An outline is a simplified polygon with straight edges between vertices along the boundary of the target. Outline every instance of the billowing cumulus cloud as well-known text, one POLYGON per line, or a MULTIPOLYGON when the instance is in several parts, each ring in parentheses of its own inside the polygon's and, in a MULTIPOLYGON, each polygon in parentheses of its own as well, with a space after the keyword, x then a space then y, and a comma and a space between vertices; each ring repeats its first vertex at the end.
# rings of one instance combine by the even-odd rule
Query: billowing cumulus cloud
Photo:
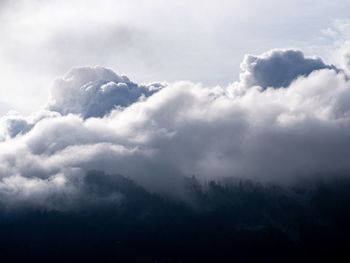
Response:
MULTIPOLYGON (((348 174, 350 170, 349 154, 350 104, 350 84, 347 76, 343 71, 324 63, 321 59, 305 57, 302 52, 293 50, 274 50, 259 56, 247 56, 243 62, 241 80, 226 87, 208 87, 188 82, 180 82, 164 85, 139 85, 130 81, 127 77, 118 75, 111 70, 99 67, 74 68, 63 78, 56 81, 53 86, 51 99, 45 109, 26 118, 12 113, 2 118, 2 141, 0 145, 0 193, 5 204, 27 202, 45 207, 45 199, 50 200, 46 207, 74 207, 82 199, 90 200, 87 173, 92 170, 102 171, 106 175, 121 174, 139 183, 148 190, 182 197, 181 179, 194 174, 201 180, 218 179, 228 176, 278 182, 292 182, 302 178, 333 174, 348 174)), ((104 196, 99 189, 99 180, 93 179, 94 199, 99 200, 122 200, 122 196, 108 186, 108 195, 104 196)))
POLYGON ((120 107, 126 107, 141 98, 149 96, 163 86, 160 84, 155 84, 147 86, 140 86, 132 82, 125 76, 121 76, 109 69, 98 67, 83 67, 72 69, 62 78, 56 80, 51 90, 52 96, 47 108, 50 110, 58 112, 64 115, 71 113, 80 115, 84 118, 95 117, 101 117, 110 112, 113 108, 120 107))
POLYGON ((241 66, 242 71, 241 75, 241 79, 246 86, 259 86, 264 89, 268 87, 280 88, 281 87, 288 87, 294 79, 300 76, 306 76, 315 70, 326 69, 337 69, 333 66, 327 65, 319 58, 305 58, 303 52, 296 50, 272 50, 265 53, 260 56, 246 55, 241 66))

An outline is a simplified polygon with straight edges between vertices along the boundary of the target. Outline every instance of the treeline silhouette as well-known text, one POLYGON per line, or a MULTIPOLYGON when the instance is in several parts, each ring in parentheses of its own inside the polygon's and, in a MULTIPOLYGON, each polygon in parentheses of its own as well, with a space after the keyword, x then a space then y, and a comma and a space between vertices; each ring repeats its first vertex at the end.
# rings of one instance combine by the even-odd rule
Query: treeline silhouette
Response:
POLYGON ((285 262, 327 260, 337 262, 350 259, 349 251, 350 219, 350 180, 346 176, 314 181, 291 186, 266 184, 245 180, 210 181, 203 185, 198 182, 195 177, 184 179, 184 186, 188 195, 188 202, 149 192, 134 182, 120 175, 110 176, 96 171, 87 174, 85 180, 86 192, 91 194, 91 198, 106 200, 112 194, 121 193, 123 197, 121 201, 101 202, 93 206, 68 211, 28 209, 0 213, 0 250, 2 262, 26 262, 30 261, 61 262, 256 262, 285 262))

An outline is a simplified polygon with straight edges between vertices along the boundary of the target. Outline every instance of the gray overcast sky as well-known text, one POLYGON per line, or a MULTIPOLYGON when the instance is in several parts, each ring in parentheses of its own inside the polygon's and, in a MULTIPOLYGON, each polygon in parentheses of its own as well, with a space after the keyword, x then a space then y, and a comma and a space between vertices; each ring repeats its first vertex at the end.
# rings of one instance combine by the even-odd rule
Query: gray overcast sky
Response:
POLYGON ((322 55, 322 50, 314 47, 325 43, 321 31, 328 28, 335 19, 347 19, 350 2, 337 0, 330 1, 272 0, 261 1, 255 0, 225 0, 177 1, 144 0, 54 1, 25 0, 19 1, 0 1, 0 75, 1 79, 0 94, 0 115, 11 109, 27 113, 35 110, 47 101, 49 87, 53 79, 62 75, 71 67, 85 65, 99 65, 113 68, 116 72, 128 75, 132 80, 139 82, 189 80, 210 85, 224 85, 238 78, 239 66, 245 53, 260 53, 271 48, 282 47, 296 47, 322 55))

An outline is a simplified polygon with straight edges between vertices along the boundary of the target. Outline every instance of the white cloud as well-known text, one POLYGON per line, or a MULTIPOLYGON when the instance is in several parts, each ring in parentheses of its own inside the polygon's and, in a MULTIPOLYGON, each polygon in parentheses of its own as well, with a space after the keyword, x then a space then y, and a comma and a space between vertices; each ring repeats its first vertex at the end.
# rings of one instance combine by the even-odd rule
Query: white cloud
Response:
POLYGON ((59 113, 51 111, 44 110, 40 110, 35 112, 27 117, 22 116, 20 113, 14 111, 10 111, 6 114, 0 118, 0 141, 4 141, 4 140, 12 138, 20 134, 23 134, 27 132, 38 122, 43 119, 47 118, 56 117, 60 115, 59 113))
POLYGON ((240 82, 235 82, 227 87, 207 87, 189 82, 180 82, 169 84, 153 93, 148 93, 149 87, 136 84, 108 69, 87 67, 74 69, 54 84, 52 97, 48 109, 60 112, 40 111, 27 118, 12 114, 2 118, 3 141, 0 145, 0 193, 4 200, 26 200, 45 207, 39 200, 54 194, 62 197, 60 203, 65 203, 63 196, 81 199, 88 193, 83 191, 85 174, 91 170, 99 170, 111 174, 122 174, 140 183, 149 190, 181 195, 181 177, 194 175, 203 180, 232 176, 257 179, 262 181, 293 182, 302 177, 311 177, 323 174, 350 173, 349 155, 350 101, 350 84, 344 72, 323 63, 321 59, 304 57, 300 51, 288 50, 274 50, 259 56, 251 56, 245 60, 240 82), (140 100, 141 94, 148 95, 140 100))
POLYGON ((350 51, 349 47, 350 43, 350 19, 334 19, 329 27, 322 30, 323 38, 326 42, 322 45, 320 45, 319 49, 323 50, 323 54, 328 58, 328 60, 345 70, 349 73, 350 71, 350 51))

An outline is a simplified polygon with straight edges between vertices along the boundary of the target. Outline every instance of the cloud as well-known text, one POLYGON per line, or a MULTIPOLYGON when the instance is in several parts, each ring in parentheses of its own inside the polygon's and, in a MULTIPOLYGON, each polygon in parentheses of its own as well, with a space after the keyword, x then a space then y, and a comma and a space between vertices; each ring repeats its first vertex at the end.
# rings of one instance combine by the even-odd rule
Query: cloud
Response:
MULTIPOLYGON (((139 85, 130 81, 127 77, 118 75, 111 70, 100 67, 86 67, 73 69, 64 77, 54 82, 51 98, 45 110, 41 110, 26 118, 12 113, 2 118, 2 141, 0 145, 0 192, 3 202, 16 203, 27 202, 45 207, 42 199, 60 200, 47 206, 55 209, 71 207, 87 194, 85 176, 90 170, 97 170, 110 175, 121 174, 141 184, 145 189, 162 193, 184 199, 183 178, 195 175, 201 180, 217 180, 228 176, 292 184, 300 178, 313 178, 320 175, 345 174, 350 173, 349 157, 350 99, 350 85, 347 75, 341 70, 323 63, 321 59, 305 57, 299 50, 274 50, 259 56, 249 56, 244 59, 241 80, 226 87, 207 87, 189 82, 178 82, 165 85, 139 85)), ((119 200, 118 190, 109 189, 108 200, 119 200)), ((102 202, 106 200, 98 195, 100 191, 96 190, 96 198, 102 202)))
POLYGON ((279 88, 282 87, 288 87, 294 79, 300 76, 306 76, 315 70, 326 69, 335 69, 334 66, 327 65, 319 58, 306 58, 302 52, 297 50, 281 50, 275 49, 261 55, 260 56, 246 55, 242 64, 241 67, 242 72, 240 76, 243 83, 247 86, 259 86, 265 89, 269 87, 279 88))
POLYGON ((113 108, 120 107, 126 107, 133 103, 142 97, 148 97, 163 86, 160 84, 154 84, 147 86, 140 86, 132 82, 125 76, 118 75, 111 70, 101 67, 82 67, 72 69, 62 78, 56 80, 51 90, 52 97, 46 109, 58 112, 64 116, 70 113, 80 115, 84 118, 95 117, 101 117, 110 112, 113 108))
POLYGON ((23 116, 19 113, 14 111, 10 111, 6 114, 0 118, 0 141, 2 141, 15 137, 20 134, 24 134, 31 130, 36 123, 43 119, 47 118, 56 117, 61 115, 55 112, 43 110, 40 110, 26 117, 23 116))
POLYGON ((324 43, 317 49, 321 49, 321 53, 323 53, 330 61, 344 70, 349 74, 350 70, 350 52, 349 48, 350 40, 350 19, 336 19, 332 21, 331 25, 322 31, 323 35, 322 39, 324 43))

